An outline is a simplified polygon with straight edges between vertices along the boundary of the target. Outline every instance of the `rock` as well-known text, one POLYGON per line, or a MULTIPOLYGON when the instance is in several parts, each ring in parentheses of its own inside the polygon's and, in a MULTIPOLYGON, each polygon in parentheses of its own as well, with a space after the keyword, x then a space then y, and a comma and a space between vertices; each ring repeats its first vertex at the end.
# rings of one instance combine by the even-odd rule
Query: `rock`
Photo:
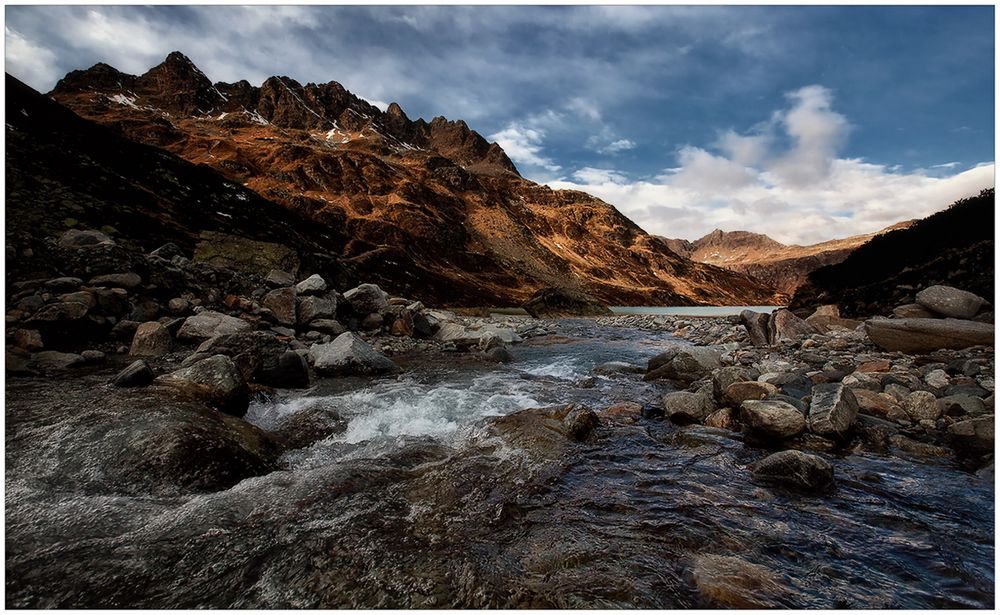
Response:
POLYGON ((334 336, 337 336, 343 333, 347 330, 339 321, 331 319, 316 319, 309 322, 309 327, 314 330, 334 336))
POLYGON ((677 391, 665 394, 662 398, 665 417, 678 424, 688 424, 694 422, 700 422, 707 418, 715 409, 710 393, 710 389, 706 386, 697 392, 677 391))
POLYGON ((917 422, 923 420, 929 420, 933 421, 940 417, 941 410, 933 393, 925 391, 912 391, 904 402, 903 407, 907 415, 912 421, 917 422))
POLYGON ((695 381, 710 375, 712 371, 721 367, 721 353, 717 350, 706 347, 691 346, 675 348, 654 357, 649 360, 644 380, 666 379, 686 386, 695 381))
POLYGON ((66 353, 55 351, 42 351, 32 355, 29 363, 29 367, 44 372, 59 372, 83 365, 85 361, 82 356, 72 353, 66 353))
POLYGON ((135 332, 142 323, 125 319, 115 324, 111 331, 112 335, 117 339, 130 341, 134 336, 135 332))
POLYGON ((941 416, 961 417, 970 416, 974 417, 986 414, 988 411, 984 402, 980 398, 969 395, 960 394, 939 398, 937 401, 941 416))
POLYGON ((886 448, 889 444, 889 437, 899 432, 899 429, 895 423, 876 417, 865 414, 859 414, 855 427, 861 438, 865 442, 879 448, 886 448))
POLYGON ((298 316, 299 324, 305 325, 311 323, 315 320, 326 320, 333 319, 337 314, 337 302, 332 299, 326 299, 322 297, 310 296, 299 297, 298 310, 298 316))
POLYGON ((865 362, 858 365, 855 371, 863 373, 882 373, 889 372, 892 366, 892 363, 886 360, 875 360, 865 362))
POLYGON ((562 451, 575 442, 589 442, 594 440, 600 422, 596 414, 584 406, 569 405, 523 410, 488 420, 488 428, 513 446, 535 455, 549 458, 558 457, 562 451))
POLYGON ((505 346, 505 344, 499 335, 491 331, 481 332, 477 346, 480 351, 487 351, 499 347, 505 346))
POLYGON ((14 335, 14 342, 16 346, 30 352, 34 352, 44 348, 42 337, 39 331, 34 329, 17 329, 14 335))
POLYGON ((45 284, 45 289, 54 292, 69 292, 77 290, 83 283, 82 279, 74 277, 60 277, 48 280, 45 284))
POLYGON ((951 379, 943 369, 937 369, 925 374, 924 381, 930 386, 937 389, 943 389, 947 387, 951 384, 951 379))
POLYGON ((515 359, 511 352, 505 347, 494 347, 483 354, 484 358, 489 361, 497 363, 505 363, 503 364, 514 362, 515 359))
POLYGON ((314 274, 295 285, 295 289, 299 295, 314 295, 325 292, 328 287, 326 281, 318 274, 314 274))
POLYGON ((373 313, 382 315, 388 310, 388 295, 376 285, 372 284, 362 284, 344 293, 344 299, 353 313, 359 316, 365 316, 373 313))
POLYGON ((916 294, 916 303, 937 314, 947 317, 962 319, 969 319, 976 315, 982 306, 988 303, 985 299, 975 294, 948 286, 936 285, 924 289, 916 294))
POLYGON ((936 314, 918 304, 914 303, 912 304, 907 304, 896 307, 893 311, 893 316, 898 319, 911 318, 933 318, 937 317, 936 314))
POLYGON ((862 324, 860 320, 849 319, 836 316, 827 316, 823 315, 817 316, 815 314, 805 319, 805 322, 817 332, 825 334, 835 330, 847 330, 852 331, 862 324))
POLYGON ((193 258, 194 262, 205 263, 213 266, 261 276, 265 276, 273 269, 288 271, 294 274, 298 271, 299 261, 297 253, 292 249, 282 244, 253 240, 243 237, 210 231, 203 231, 200 235, 201 240, 196 246, 193 258))
POLYGON ((786 309, 779 309, 772 313, 769 319, 768 326, 769 339, 772 344, 782 341, 787 340, 793 341, 804 335, 810 335, 818 332, 810 324, 794 315, 792 312, 786 309))
POLYGON ((806 428, 806 420, 802 413, 793 406, 785 402, 773 400, 749 400, 743 402, 740 407, 740 419, 752 433, 763 437, 782 439, 794 437, 802 433, 806 428))
POLYGON ((715 428, 731 430, 735 429, 735 420, 734 411, 730 408, 721 408, 708 416, 704 421, 704 425, 715 428))
POLYGON ((768 483, 775 483, 796 488, 813 491, 824 490, 832 485, 834 478, 833 468, 828 462, 818 456, 795 450, 786 450, 768 456, 748 466, 755 480, 768 483))
POLYGON ((67 302, 63 303, 53 303, 42 308, 28 319, 27 324, 58 323, 65 323, 79 320, 86 316, 89 310, 85 304, 76 302, 67 302))
POLYGON ((555 318, 581 316, 597 316, 612 315, 611 310, 597 299, 580 291, 558 287, 545 287, 535 292, 532 297, 521 306, 532 318, 555 318))
POLYGON ((603 375, 611 375, 623 373, 644 373, 646 369, 641 366, 621 361, 610 361, 597 366, 592 370, 594 374, 603 375))
POLYGON ((865 322, 865 330, 870 339, 877 345, 886 350, 903 352, 912 354, 942 349, 961 349, 977 345, 994 346, 994 325, 965 320, 912 318, 910 319, 873 319, 865 322))
POLYGON ((145 387, 152 383, 155 377, 154 373, 146 361, 140 359, 134 362, 122 370, 111 380, 111 384, 118 387, 145 387))
POLYGON ((293 274, 285 271, 272 269, 267 274, 265 277, 265 282, 272 287, 292 287, 295 283, 295 278, 293 274))
POLYGON ((287 349, 287 345, 272 334, 264 331, 245 331, 236 333, 217 336, 205 341, 197 348, 197 352, 183 361, 182 366, 186 367, 212 355, 226 355, 236 364, 245 380, 269 386, 282 386, 267 380, 267 374, 277 369, 281 355, 287 349))
POLYGON ((734 407, 739 407, 743 401, 752 400, 760 400, 779 392, 778 388, 774 385, 762 382, 752 381, 734 382, 726 388, 724 395, 724 401, 734 407))
POLYGON ((237 366, 229 357, 219 354, 199 361, 190 366, 156 378, 154 384, 171 387, 185 394, 202 401, 222 412, 235 416, 244 416, 249 405, 249 391, 245 380, 237 366))
POLYGON ((601 411, 602 416, 631 419, 633 422, 641 418, 643 406, 641 404, 633 402, 622 402, 606 408, 601 411))
POLYGON ((342 334, 330 343, 314 345, 309 352, 314 367, 318 373, 329 375, 374 375, 400 372, 400 368, 388 358, 374 350, 371 346, 356 334, 352 332, 347 332, 342 334))
POLYGON ((859 409, 858 402, 852 390, 839 383, 818 384, 812 388, 812 397, 809 410, 809 428, 811 432, 824 437, 842 438, 846 436, 856 420, 859 409))
POLYGON ((169 352, 172 344, 172 339, 167 328, 158 322, 153 321, 141 324, 136 330, 129 352, 129 356, 160 356, 169 352))
POLYGON ((296 289, 289 287, 276 289, 269 292, 262 299, 261 304, 266 308, 270 310, 275 320, 279 323, 285 325, 295 325, 297 320, 296 299, 296 289))
POLYGON ((413 337, 413 318, 410 313, 404 310, 401 314, 398 315, 389 328, 389 335, 392 335, 396 337, 413 337))
POLYGON ((94 277, 89 281, 90 286, 103 287, 112 287, 128 289, 132 289, 141 285, 142 279, 139 275, 133 272, 107 274, 94 277))
POLYGON ((178 333, 178 338, 182 340, 200 341, 223 335, 227 335, 250 330, 252 326, 244 320, 213 311, 207 310, 186 318, 178 333))
POLYGON ((87 291, 78 291, 75 292, 64 294, 59 297, 59 302, 64 303, 80 303, 86 306, 90 310, 94 309, 99 304, 94 293, 87 291))
POLYGON ((426 339, 432 337, 436 331, 430 320, 425 314, 417 312, 412 314, 413 330, 413 337, 421 339, 426 339))
POLYGON ((294 350, 287 350, 279 356, 276 364, 272 366, 266 365, 260 369, 258 378, 260 382, 269 386, 279 388, 307 388, 310 384, 309 366, 305 358, 294 350))
POLYGON ((442 342, 452 342, 456 347, 465 348, 478 344, 479 338, 479 333, 470 331, 460 324, 453 322, 445 322, 434 335, 432 339, 442 342))
POLYGON ((72 229, 64 232, 59 240, 59 245, 65 248, 77 249, 90 247, 98 245, 114 245, 115 242, 107 235, 101 232, 92 230, 82 230, 72 229))
POLYGON ((722 403, 724 399, 725 392, 728 386, 736 382, 741 382, 755 380, 760 376, 759 371, 739 366, 728 366, 713 370, 711 377, 713 388, 713 394, 716 400, 722 403))
POLYGON ((953 449, 960 454, 982 454, 994 451, 994 416, 978 417, 957 422, 948 427, 948 440, 953 449))
POLYGON ((182 298, 174 298, 169 300, 168 305, 168 310, 174 314, 185 314, 191 307, 189 300, 182 298))
POLYGON ((859 411, 863 413, 880 417, 887 417, 895 410, 902 409, 894 397, 888 394, 875 391, 860 389, 854 389, 853 392, 858 403, 859 411))
POLYGON ((946 448, 927 443, 921 442, 907 437, 901 434, 895 434, 888 437, 889 444, 899 450, 912 455, 923 457, 950 457, 950 451, 946 448))
POLYGON ((149 256, 154 257, 161 258, 167 261, 172 261, 173 258, 178 257, 185 257, 185 254, 182 249, 175 244, 169 242, 150 252, 149 256))
POLYGON ((770 342, 768 327, 770 318, 769 314, 747 310, 743 310, 740 314, 740 321, 745 327, 754 346, 767 346, 770 342))
POLYGON ((694 557, 691 569, 691 575, 702 602, 707 604, 711 609, 754 609, 779 608, 784 605, 783 598, 789 594, 789 590, 781 580, 781 575, 758 563, 752 563, 740 557, 710 554, 699 554, 694 557))
POLYGON ((384 319, 382 315, 378 313, 371 313, 363 318, 360 324, 361 329, 367 331, 373 331, 380 330, 384 323, 384 319))

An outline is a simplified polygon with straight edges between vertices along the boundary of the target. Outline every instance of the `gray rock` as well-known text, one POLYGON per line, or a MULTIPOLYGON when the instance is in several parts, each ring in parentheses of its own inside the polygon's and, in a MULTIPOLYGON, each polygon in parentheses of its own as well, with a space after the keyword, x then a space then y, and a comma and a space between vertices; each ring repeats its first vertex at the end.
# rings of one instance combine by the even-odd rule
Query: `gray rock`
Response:
POLYGON ((515 359, 512 353, 505 347, 495 347, 483 353, 484 358, 489 361, 497 363, 505 363, 503 364, 514 362, 515 359))
POLYGON ((965 420, 957 422, 948 427, 948 436, 949 442, 954 449, 961 454, 980 454, 994 451, 994 416, 990 415, 965 420))
POLYGON ((45 284, 45 288, 50 291, 57 292, 68 292, 77 290, 83 283, 82 279, 74 277, 61 277, 48 280, 45 284))
POLYGON ((933 421, 940 417, 941 413, 941 409, 934 394, 926 391, 913 391, 908 396, 904 402, 903 407, 908 417, 913 421, 917 422, 923 420, 928 420, 933 421))
POLYGON ((812 388, 812 398, 809 411, 809 428, 813 433, 826 437, 842 438, 847 435, 857 418, 859 407, 857 400, 852 390, 840 383, 818 384, 812 388))
POLYGON ((786 450, 768 456, 748 466, 755 480, 762 482, 778 484, 805 490, 816 491, 826 489, 832 485, 834 478, 833 468, 828 462, 818 456, 795 450, 786 450))
POLYGON ((442 342, 451 342, 460 348, 473 346, 478 344, 480 336, 479 331, 471 331, 467 329, 462 325, 454 322, 444 322, 433 336, 433 339, 442 342))
POLYGON ((707 385, 697 392, 677 391, 665 394, 662 399, 665 417, 676 423, 683 424, 703 421, 715 411, 710 389, 707 385))
POLYGON ((865 330, 870 339, 877 345, 886 350, 913 353, 927 352, 940 349, 961 349, 977 345, 994 346, 995 325, 965 320, 912 318, 910 319, 873 319, 865 322, 865 330))
POLYGON ((768 326, 769 340, 771 344, 783 341, 793 341, 805 335, 810 335, 818 332, 812 325, 794 315, 793 313, 786 309, 779 309, 770 315, 768 326))
POLYGON ((665 379, 686 386, 697 380, 709 376, 713 371, 721 366, 721 354, 718 350, 706 347, 691 346, 675 348, 654 357, 649 360, 644 380, 652 380, 665 379))
POLYGON ((737 366, 728 366, 713 370, 711 377, 713 388, 713 394, 716 400, 720 402, 724 401, 725 392, 728 386, 736 382, 741 382, 755 380, 761 375, 758 370, 737 366))
POLYGON ((227 335, 244 331, 249 331, 252 327, 249 322, 214 311, 206 310, 187 318, 178 333, 178 338, 182 340, 201 341, 222 335, 227 335))
POLYGON ((149 356, 153 357, 160 356, 169 352, 172 344, 172 339, 168 329, 158 322, 153 321, 141 324, 136 330, 129 352, 129 356, 149 356))
POLYGON ((321 319, 312 320, 309 324, 309 327, 317 331, 331 335, 337 336, 343 333, 347 330, 339 321, 332 319, 321 319))
POLYGON ((740 417, 743 422, 752 433, 769 438, 781 439, 794 437, 802 433, 806 428, 806 420, 802 413, 792 405, 781 401, 771 400, 747 400, 740 405, 740 417))
POLYGON ((898 319, 909 318, 935 318, 937 315, 921 305, 915 303, 911 304, 907 304, 896 307, 893 311, 893 316, 898 319))
POLYGON ((290 273, 285 271, 271 269, 265 277, 265 282, 272 287, 292 287, 295 283, 294 276, 290 273))
POLYGON ((327 290, 327 282, 318 274, 314 274, 298 283, 295 287, 296 293, 303 295, 318 294, 327 290))
POLYGON ((173 388, 184 394, 200 400, 220 411, 235 416, 244 416, 249 405, 249 392, 245 379, 236 364, 226 355, 215 355, 199 361, 190 366, 156 378, 153 383, 173 388))
POLYGON ((114 245, 115 242, 107 235, 99 231, 71 229, 64 232, 59 241, 60 246, 67 248, 77 249, 100 245, 114 245))
POLYGON ((362 284, 342 294, 344 299, 354 313, 360 316, 368 315, 374 313, 379 314, 383 314, 389 309, 388 299, 388 295, 376 285, 372 284, 362 284))
POLYGON ((593 369, 593 373, 600 375, 610 375, 624 373, 644 373, 645 369, 641 366, 626 362, 620 361, 611 361, 598 365, 593 369))
POLYGON ((106 287, 114 287, 128 289, 136 288, 141 285, 142 279, 139 275, 133 272, 126 272, 122 273, 116 273, 97 276, 88 281, 91 286, 106 287))
POLYGON ((969 395, 960 394, 943 397, 937 400, 941 415, 954 417, 961 416, 970 416, 974 417, 986 414, 987 410, 986 406, 980 398, 969 395))
POLYGON ((297 315, 299 324, 307 324, 311 323, 315 320, 323 320, 334 319, 336 315, 337 305, 335 300, 317 296, 307 296, 298 298, 297 315))
POLYGON ((936 285, 920 291, 916 296, 916 302, 920 305, 937 314, 947 317, 962 319, 968 319, 973 317, 987 301, 975 294, 948 286, 936 285))
POLYGON ((153 382, 155 376, 149 365, 143 360, 137 360, 122 370, 111 380, 111 384, 118 387, 143 387, 147 386, 153 382))
POLYGON ((277 322, 284 325, 295 325, 297 320, 296 311, 296 292, 295 288, 288 287, 273 290, 267 293, 263 298, 261 302, 263 306, 271 311, 272 315, 277 322))
POLYGON ((345 332, 328 344, 316 344, 310 350, 310 356, 314 367, 318 373, 329 375, 374 375, 400 372, 400 368, 388 358, 376 351, 358 335, 352 332, 345 332))
POLYGON ((770 318, 768 314, 749 310, 743 310, 740 315, 740 320, 747 330, 753 346, 767 346, 770 342, 768 327, 770 318))
POLYGON ((80 354, 83 359, 89 363, 95 363, 104 361, 106 357, 105 353, 101 351, 93 349, 89 349, 81 352, 80 354))

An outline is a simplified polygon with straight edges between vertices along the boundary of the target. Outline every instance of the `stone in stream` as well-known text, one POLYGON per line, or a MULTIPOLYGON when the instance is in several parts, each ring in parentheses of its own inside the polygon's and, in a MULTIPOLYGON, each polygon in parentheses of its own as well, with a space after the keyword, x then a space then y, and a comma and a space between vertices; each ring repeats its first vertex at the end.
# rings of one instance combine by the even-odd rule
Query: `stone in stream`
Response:
POLYGON ((275 365, 265 365, 258 372, 258 380, 265 385, 280 388, 305 388, 309 386, 310 382, 309 368, 307 362, 303 356, 292 350, 288 350, 280 354, 275 365))
POLYGON ((190 366, 159 377, 154 382, 160 385, 171 387, 186 395, 204 402, 222 412, 235 416, 244 416, 249 405, 249 390, 242 374, 235 364, 229 357, 219 354, 202 360, 190 366))
POLYGON ((947 317, 962 319, 969 319, 976 315, 982 306, 988 303, 985 299, 972 293, 948 286, 936 285, 924 289, 916 294, 916 303, 937 314, 947 317))
POLYGON ((760 564, 735 556, 708 554, 700 554, 694 557, 691 567, 691 574, 700 597, 712 608, 757 609, 783 607, 782 598, 789 596, 789 589, 783 582, 780 574, 760 564))
POLYGON ((740 405, 740 418, 750 431, 756 435, 769 438, 784 439, 800 435, 806 428, 806 420, 802 413, 793 406, 783 401, 771 400, 747 400, 740 405))
POLYGON ((707 418, 715 409, 712 399, 710 389, 707 385, 697 392, 677 391, 665 394, 662 399, 665 416, 673 422, 681 424, 688 424, 694 422, 700 422, 707 418))
POLYGON ((143 323, 137 328, 129 351, 129 356, 160 356, 170 351, 172 340, 168 329, 158 322, 152 321, 143 323))
POLYGON ((841 438, 845 437, 855 422, 859 409, 857 400, 852 390, 840 383, 829 383, 813 386, 812 391, 812 397, 809 410, 809 429, 815 434, 826 437, 841 438))
POLYGON ((244 320, 213 311, 207 310, 186 318, 178 333, 178 339, 192 341, 203 341, 217 336, 237 333, 250 330, 252 326, 244 320))
POLYGON ((73 353, 67 353, 55 351, 41 351, 32 355, 28 366, 33 369, 37 369, 47 373, 58 372, 81 366, 86 362, 81 355, 73 353))
POLYGON ((832 466, 819 456, 795 450, 786 450, 768 456, 748 466, 755 480, 762 482, 778 484, 809 491, 821 491, 833 485, 834 475, 832 466))
POLYGON ((978 345, 993 346, 995 333, 994 325, 986 323, 948 318, 942 319, 912 318, 902 319, 875 318, 865 322, 865 330, 869 338, 877 345, 885 350, 898 351, 911 354, 943 349, 961 349, 978 345))
POLYGON ((133 387, 145 387, 152 383, 155 377, 154 373, 146 362, 140 359, 134 362, 122 370, 111 380, 111 384, 118 387, 128 388, 133 387))
POLYGON ((731 383, 726 389, 723 397, 725 402, 735 407, 739 407, 744 401, 751 400, 760 400, 772 395, 778 394, 779 390, 776 386, 765 382, 749 381, 731 383))
POLYGON ((662 379, 669 380, 686 386, 695 381, 710 375, 713 371, 721 366, 721 351, 708 347, 691 346, 675 348, 655 356, 649 360, 644 380, 648 381, 662 379))
POLYGON ((373 348, 359 336, 352 332, 345 332, 328 344, 317 344, 310 349, 309 354, 314 367, 318 373, 326 375, 371 375, 395 373, 401 371, 396 364, 373 348))

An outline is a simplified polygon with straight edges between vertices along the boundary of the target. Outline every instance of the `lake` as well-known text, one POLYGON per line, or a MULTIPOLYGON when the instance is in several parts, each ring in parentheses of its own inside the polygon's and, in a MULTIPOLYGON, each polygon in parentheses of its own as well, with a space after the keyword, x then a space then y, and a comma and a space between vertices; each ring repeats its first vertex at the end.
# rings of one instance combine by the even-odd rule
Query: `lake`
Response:
POLYGON ((659 315, 684 316, 715 317, 737 315, 744 310, 766 313, 771 313, 786 306, 671 306, 667 307, 659 306, 616 306, 610 308, 614 314, 659 315))

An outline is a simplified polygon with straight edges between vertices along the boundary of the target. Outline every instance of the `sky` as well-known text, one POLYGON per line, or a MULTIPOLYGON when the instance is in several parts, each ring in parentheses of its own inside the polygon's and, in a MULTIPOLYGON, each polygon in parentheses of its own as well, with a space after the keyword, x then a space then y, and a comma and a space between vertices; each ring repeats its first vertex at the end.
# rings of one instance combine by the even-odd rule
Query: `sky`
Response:
POLYGON ((694 239, 715 229, 763 232, 783 242, 805 244, 874 231, 904 219, 923 217, 994 183, 994 6, 973 7, 533 6, 249 7, 6 6, 5 70, 41 91, 49 91, 64 73, 103 61, 129 73, 141 74, 175 50, 183 52, 213 80, 262 82, 271 75, 285 75, 304 83, 334 80, 380 107, 396 100, 411 117, 460 119, 503 147, 525 177, 559 188, 580 189, 606 200, 652 234, 694 239))

